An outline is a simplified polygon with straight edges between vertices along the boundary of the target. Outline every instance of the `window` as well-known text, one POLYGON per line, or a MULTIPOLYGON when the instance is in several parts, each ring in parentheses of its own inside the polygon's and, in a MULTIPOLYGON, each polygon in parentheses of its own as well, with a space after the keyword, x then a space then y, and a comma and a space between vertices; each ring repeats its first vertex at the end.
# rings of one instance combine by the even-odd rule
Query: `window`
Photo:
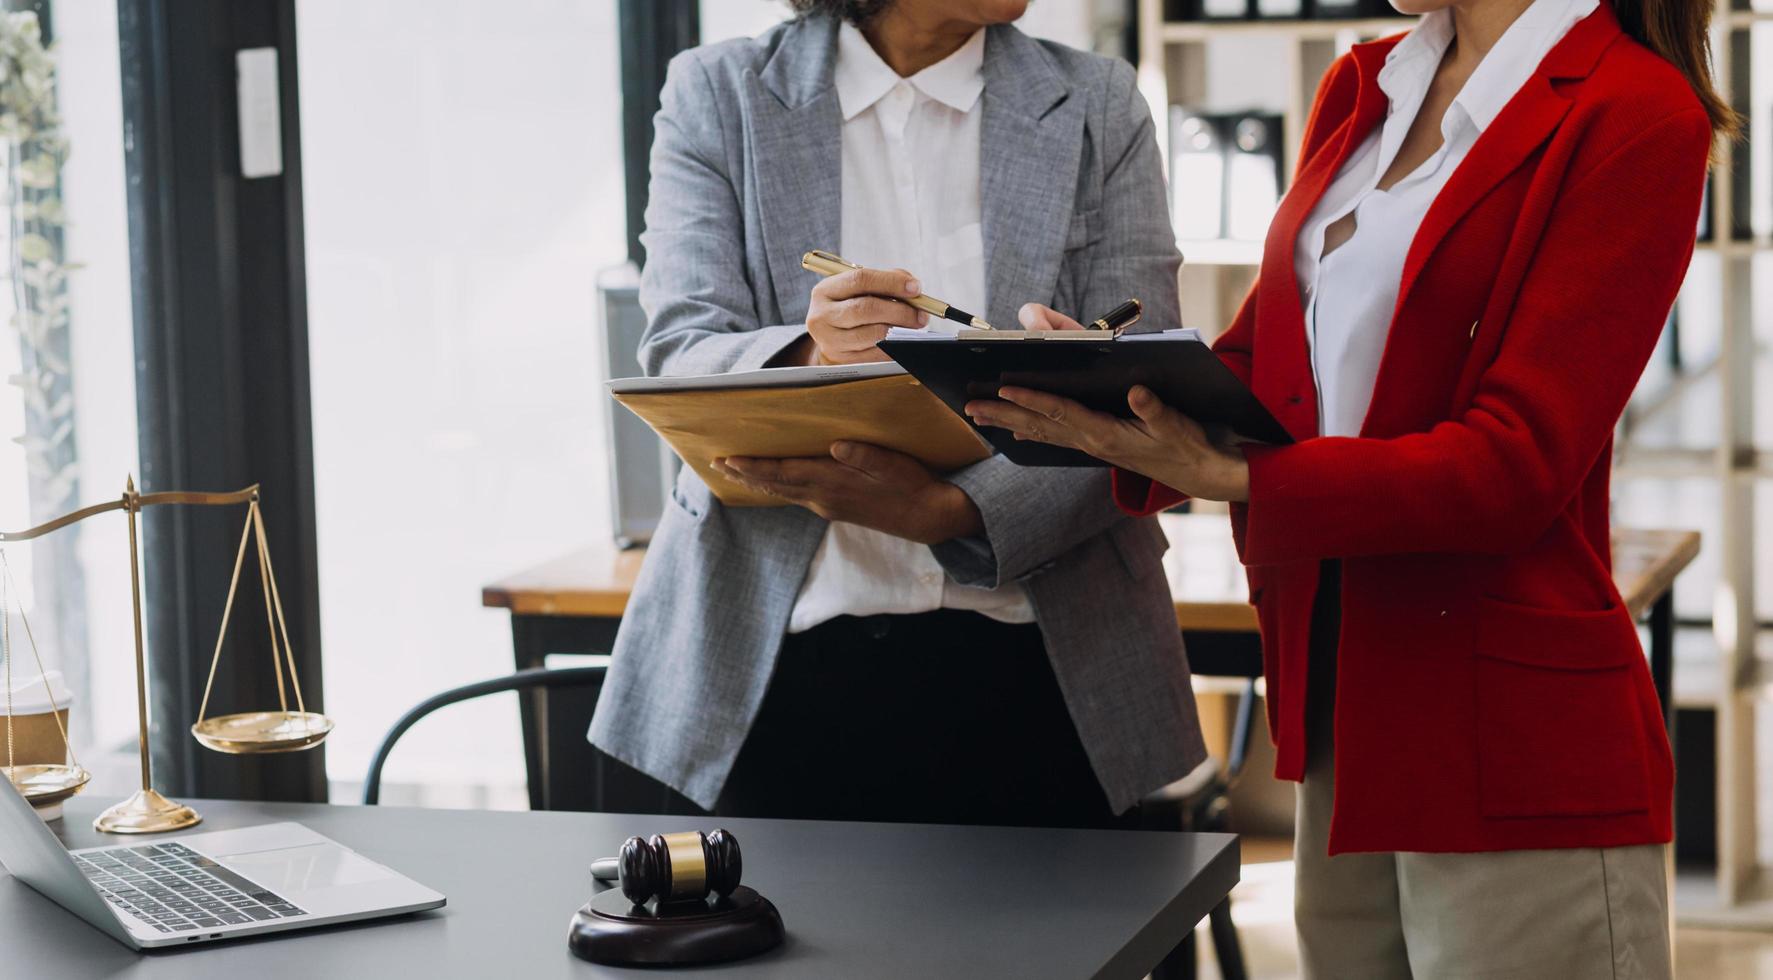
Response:
MULTIPOLYGON (((512 647, 506 613, 480 607, 479 588, 500 576, 608 536, 604 399, 596 382, 596 275, 626 259, 616 0, 510 0, 495 7, 476 0, 298 0, 297 15, 320 597, 328 711, 340 724, 328 743, 329 777, 338 785, 360 783, 378 739, 403 711, 440 689, 512 670, 512 647)), ((415 728, 389 763, 384 800, 400 800, 417 783, 426 802, 525 807, 523 758, 513 696, 454 706, 415 728)))
MULTIPOLYGON (((52 75, 41 104, 58 118, 66 153, 45 152, 43 144, 17 146, 0 180, 0 252, 9 288, 0 291, 0 528, 16 530, 88 504, 116 498, 137 464, 133 342, 116 4, 42 3, 30 14, 8 13, 5 32, 16 35, 34 13, 50 31, 52 75)), ((70 716, 76 752, 106 782, 103 749, 122 748, 126 781, 137 731, 127 539, 120 515, 108 515, 5 550, 18 591, 16 607, 25 613, 47 667, 64 673, 77 703, 70 716)), ((15 618, 16 672, 37 673, 15 618)), ((15 111, 20 89, 7 94, 8 111, 15 111)), ((2 86, 18 84, 11 72, 2 86)))

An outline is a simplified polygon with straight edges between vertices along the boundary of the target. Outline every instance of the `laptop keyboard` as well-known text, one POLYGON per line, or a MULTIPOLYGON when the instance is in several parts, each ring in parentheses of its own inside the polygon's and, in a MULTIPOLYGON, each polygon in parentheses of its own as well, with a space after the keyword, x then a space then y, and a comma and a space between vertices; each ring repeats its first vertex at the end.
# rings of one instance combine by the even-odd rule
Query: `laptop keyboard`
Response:
POLYGON ((179 843, 165 843, 72 855, 82 871, 110 903, 165 934, 275 920, 303 915, 304 911, 288 901, 179 843))

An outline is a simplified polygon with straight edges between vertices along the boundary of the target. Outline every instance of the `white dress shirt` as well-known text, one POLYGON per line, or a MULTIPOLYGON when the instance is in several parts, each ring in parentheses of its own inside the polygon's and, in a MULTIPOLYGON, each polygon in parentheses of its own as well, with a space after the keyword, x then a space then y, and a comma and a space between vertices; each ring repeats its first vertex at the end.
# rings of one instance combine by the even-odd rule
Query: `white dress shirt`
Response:
MULTIPOLYGON (((919 279, 924 291, 972 312, 985 310, 986 284, 980 182, 982 68, 986 32, 979 30, 954 54, 906 79, 885 63, 857 29, 847 23, 840 27, 834 80, 842 112, 841 253, 850 261, 873 268, 905 268, 919 279)), ((1026 623, 1035 619, 1025 589, 1014 583, 995 589, 972 588, 950 581, 927 546, 852 524, 830 524, 790 616, 789 632, 801 632, 839 615, 912 614, 943 608, 975 610, 1000 621, 1026 623)), ((928 330, 958 329, 946 321, 932 319, 928 330)))
POLYGON ((1430 158, 1386 191, 1376 186, 1396 156, 1429 91, 1433 77, 1455 33, 1450 9, 1429 12, 1389 53, 1377 81, 1390 102, 1386 121, 1353 153, 1301 228, 1294 256, 1319 399, 1320 436, 1358 436, 1363 428, 1399 293, 1406 256, 1428 209, 1481 135, 1534 72, 1543 58, 1577 23, 1597 8, 1599 0, 1535 0, 1512 24, 1475 69, 1440 121, 1443 144, 1430 158), (1327 256, 1322 253, 1327 228, 1352 211, 1356 221, 1354 235, 1327 256))

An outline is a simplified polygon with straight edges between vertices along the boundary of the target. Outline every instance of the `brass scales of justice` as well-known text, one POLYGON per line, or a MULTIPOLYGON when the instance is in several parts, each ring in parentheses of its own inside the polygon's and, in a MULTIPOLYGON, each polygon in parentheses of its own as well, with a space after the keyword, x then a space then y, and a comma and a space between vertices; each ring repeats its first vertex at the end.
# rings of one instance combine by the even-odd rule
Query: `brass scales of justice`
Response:
MULTIPOLYGON (((202 817, 190 807, 169 799, 152 787, 142 615, 142 593, 137 540, 137 516, 144 507, 163 505, 225 506, 247 504, 247 513, 198 718, 190 730, 199 743, 214 751, 240 755, 300 751, 320 744, 335 725, 331 719, 305 709, 265 533, 257 484, 232 493, 176 492, 138 493, 131 477, 120 499, 89 506, 20 532, 0 532, 0 588, 8 598, 16 593, 3 545, 27 541, 100 514, 120 510, 126 513, 130 554, 141 789, 95 818, 94 829, 105 833, 148 834, 176 830, 197 824, 202 817), (280 709, 207 717, 207 709, 249 543, 255 540, 280 709), (296 709, 289 710, 288 693, 293 693, 296 709), (287 690, 283 674, 285 667, 290 675, 287 690)), ((25 799, 37 807, 53 806, 79 793, 91 777, 73 755, 53 694, 50 703, 65 751, 65 764, 13 765, 11 683, 14 652, 7 599, 0 598, 0 653, 5 657, 6 743, 5 775, 25 799)), ((41 674, 43 664, 20 605, 18 615, 41 674)))

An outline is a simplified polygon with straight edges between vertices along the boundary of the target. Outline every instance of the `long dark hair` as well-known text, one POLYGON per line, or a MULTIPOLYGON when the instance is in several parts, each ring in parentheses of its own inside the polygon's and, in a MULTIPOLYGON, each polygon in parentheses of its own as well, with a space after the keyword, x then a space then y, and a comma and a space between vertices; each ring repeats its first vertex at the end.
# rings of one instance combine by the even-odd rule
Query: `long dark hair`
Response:
POLYGON ((892 5, 896 0, 788 0, 789 6, 797 13, 803 15, 826 15, 843 19, 861 28, 892 5))
POLYGON ((1741 118, 1716 90, 1710 69, 1710 25, 1715 0, 1614 0, 1614 10, 1622 28, 1630 36, 1674 65, 1685 77, 1699 98, 1711 121, 1714 133, 1726 139, 1735 139, 1741 131, 1741 118))

